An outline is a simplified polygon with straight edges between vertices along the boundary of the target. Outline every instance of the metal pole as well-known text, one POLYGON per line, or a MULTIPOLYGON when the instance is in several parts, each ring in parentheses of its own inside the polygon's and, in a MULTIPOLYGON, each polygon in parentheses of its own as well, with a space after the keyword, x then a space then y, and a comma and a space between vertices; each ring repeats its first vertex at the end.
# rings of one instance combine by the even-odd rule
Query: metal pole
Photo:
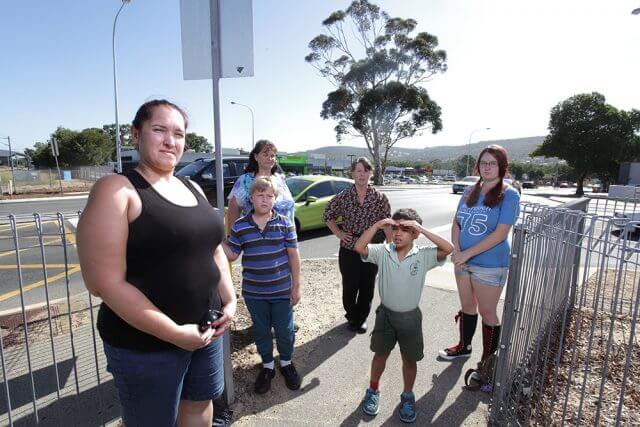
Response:
MULTIPOLYGON (((214 116, 214 135, 216 184, 217 206, 224 221, 224 202, 222 158, 220 117, 219 94, 219 81, 221 76, 220 59, 220 31, 219 0, 210 0, 211 44, 212 77, 213 110, 214 116)), ((231 405, 235 401, 235 396, 233 378, 231 360, 231 336, 228 330, 223 335, 223 357, 224 379, 225 386, 224 391, 224 399, 227 405, 231 405)))
POLYGON ((14 171, 13 158, 12 149, 10 140, 10 136, 6 136, 8 137, 0 137, 1 139, 5 139, 8 141, 9 155, 9 162, 11 173, 11 184, 9 187, 9 193, 12 194, 15 192, 16 186, 14 171))
POLYGON ((16 184, 14 172, 13 158, 11 144, 10 139, 10 135, 5 138, 8 140, 9 156, 9 160, 11 172, 12 179, 13 193, 17 193, 16 186, 16 184))
POLYGON ((115 115, 115 133, 116 155, 117 169, 118 173, 122 173, 121 150, 121 145, 119 124, 118 103, 117 80, 116 57, 115 42, 116 24, 119 15, 126 3, 128 3, 132 0, 122 0, 122 4, 115 17, 113 25, 112 38, 112 49, 113 69, 114 91, 115 115))
POLYGON ((469 176, 469 166, 470 150, 470 146, 473 134, 481 130, 488 130, 492 129, 488 127, 486 128, 479 128, 475 129, 470 133, 468 142, 468 146, 466 162, 466 175, 464 176, 469 176))
POLYGON ((233 105, 237 105, 242 106, 250 110, 251 116, 252 136, 252 151, 255 145, 255 136, 254 129, 255 131, 254 124, 254 112, 252 108, 250 106, 233 101, 231 101, 232 106, 233 105))

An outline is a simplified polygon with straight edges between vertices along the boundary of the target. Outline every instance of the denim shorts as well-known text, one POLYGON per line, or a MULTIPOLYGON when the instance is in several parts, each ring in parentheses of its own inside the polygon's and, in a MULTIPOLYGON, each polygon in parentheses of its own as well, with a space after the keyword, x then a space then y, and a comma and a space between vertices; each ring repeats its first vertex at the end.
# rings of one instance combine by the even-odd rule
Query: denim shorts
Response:
POLYGON ((126 426, 175 426, 177 418, 179 400, 205 401, 221 397, 224 386, 223 348, 222 336, 206 347, 192 352, 180 349, 151 352, 144 352, 114 347, 104 342, 104 350, 107 360, 107 371, 112 373, 121 404, 123 421, 126 426))
POLYGON ((468 276, 475 282, 490 286, 501 287, 506 283, 508 274, 508 267, 484 267, 467 264, 465 267, 461 267, 455 266, 455 276, 468 276))

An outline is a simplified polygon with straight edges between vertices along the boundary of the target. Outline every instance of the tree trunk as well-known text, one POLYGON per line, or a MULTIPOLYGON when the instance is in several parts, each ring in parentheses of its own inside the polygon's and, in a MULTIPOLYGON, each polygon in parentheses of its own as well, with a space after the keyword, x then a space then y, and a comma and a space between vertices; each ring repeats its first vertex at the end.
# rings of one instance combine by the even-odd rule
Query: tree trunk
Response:
POLYGON ((585 178, 585 174, 580 174, 577 182, 576 196, 582 196, 584 195, 583 182, 585 178))
POLYGON ((374 170, 374 177, 373 175, 375 185, 380 185, 380 186, 384 185, 383 174, 382 168, 377 166, 374 170))

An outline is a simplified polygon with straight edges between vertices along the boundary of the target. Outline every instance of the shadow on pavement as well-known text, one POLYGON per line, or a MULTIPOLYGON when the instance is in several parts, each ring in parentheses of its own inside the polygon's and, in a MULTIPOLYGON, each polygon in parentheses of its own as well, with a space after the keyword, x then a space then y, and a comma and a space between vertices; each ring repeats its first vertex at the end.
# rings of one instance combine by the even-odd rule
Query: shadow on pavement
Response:
MULTIPOLYGON (((11 408, 18 408, 24 405, 29 404, 33 401, 32 394, 31 379, 29 374, 25 374, 9 380, 9 389, 11 404, 11 408)), ((55 393, 57 389, 55 367, 52 365, 37 370, 33 372, 34 384, 36 395, 36 399, 55 393)), ((59 379, 59 384, 63 385, 66 384, 73 370, 74 363, 74 359, 68 359, 57 363, 59 379)), ((6 393, 4 383, 0 391, 0 414, 7 414, 6 397, 6 393)))
MULTIPOLYGON (((116 391, 112 380, 78 394, 63 397, 44 407, 38 408, 39 426, 58 426, 65 425, 88 426, 100 426, 120 418, 121 412, 116 391)), ((22 426, 31 426, 36 425, 35 418, 33 414, 14 422, 13 425, 17 427, 22 426)))
MULTIPOLYGON (((466 392, 462 389, 454 402, 448 407, 436 418, 437 413, 445 402, 447 396, 459 381, 465 361, 458 360, 450 363, 439 375, 433 374, 430 389, 420 398, 416 402, 417 419, 415 425, 436 425, 447 426, 462 425, 471 413, 475 412, 480 401, 489 401, 489 396, 483 393, 466 392)), ((363 413, 360 403, 349 416, 341 423, 341 427, 351 427, 370 422, 373 418, 363 413)), ((392 413, 385 414, 379 413, 376 417, 384 417, 388 418, 380 425, 389 427, 407 425, 400 421, 398 415, 400 396, 385 396, 385 398, 396 399, 397 403, 394 407, 392 413)), ((419 395, 419 382, 414 388, 419 395)))
POLYGON ((469 415, 476 411, 480 402, 488 402, 490 397, 486 394, 481 392, 473 392, 460 389, 455 401, 449 406, 436 418, 436 414, 444 402, 447 395, 455 387, 463 373, 462 371, 466 360, 456 360, 452 362, 442 362, 450 365, 438 375, 434 374, 432 378, 432 387, 417 403, 417 408, 420 408, 422 414, 424 414, 424 420, 427 424, 447 426, 450 425, 462 425, 467 419, 469 415))
POLYGON ((295 399, 319 386, 321 380, 317 377, 309 378, 309 373, 325 362, 335 353, 347 345, 355 337, 355 332, 348 331, 344 323, 341 323, 330 330, 295 349, 293 360, 302 379, 302 387, 296 391, 292 391, 286 388, 282 375, 278 370, 272 382, 271 390, 266 395, 258 396, 253 392, 254 380, 259 372, 261 364, 252 367, 245 370, 238 369, 233 372, 243 373, 236 378, 249 378, 248 383, 243 383, 239 380, 235 383, 238 389, 242 387, 246 390, 245 399, 240 402, 243 407, 234 417, 236 421, 246 416, 261 412, 274 406, 295 399), (250 375, 245 375, 247 371, 251 371, 250 375))

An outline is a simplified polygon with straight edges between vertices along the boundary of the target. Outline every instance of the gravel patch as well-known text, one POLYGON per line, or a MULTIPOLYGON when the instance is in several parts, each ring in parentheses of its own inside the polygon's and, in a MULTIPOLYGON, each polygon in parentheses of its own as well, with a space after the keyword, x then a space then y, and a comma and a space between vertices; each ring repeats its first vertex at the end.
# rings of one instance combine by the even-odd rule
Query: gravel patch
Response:
MULTIPOLYGON (((294 363, 300 366, 306 354, 313 352, 314 346, 305 345, 325 332, 343 317, 343 310, 341 300, 341 279, 337 259, 319 259, 303 260, 301 274, 302 298, 300 302, 295 308, 294 320, 299 327, 295 340, 294 363), (297 350, 304 345, 304 351, 297 350)), ((239 301, 238 308, 231 331, 232 338, 232 356, 237 407, 235 419, 248 414, 255 414, 257 410, 255 395, 253 391, 255 379, 261 367, 261 361, 251 334, 251 320, 240 293, 240 281, 241 266, 237 264, 232 266, 232 275, 239 301)), ((283 400, 291 392, 283 386, 274 386, 270 392, 277 401, 280 393, 283 400)), ((274 350, 277 359, 277 351, 274 344, 274 350)), ((282 380, 277 377, 273 382, 282 380)))

